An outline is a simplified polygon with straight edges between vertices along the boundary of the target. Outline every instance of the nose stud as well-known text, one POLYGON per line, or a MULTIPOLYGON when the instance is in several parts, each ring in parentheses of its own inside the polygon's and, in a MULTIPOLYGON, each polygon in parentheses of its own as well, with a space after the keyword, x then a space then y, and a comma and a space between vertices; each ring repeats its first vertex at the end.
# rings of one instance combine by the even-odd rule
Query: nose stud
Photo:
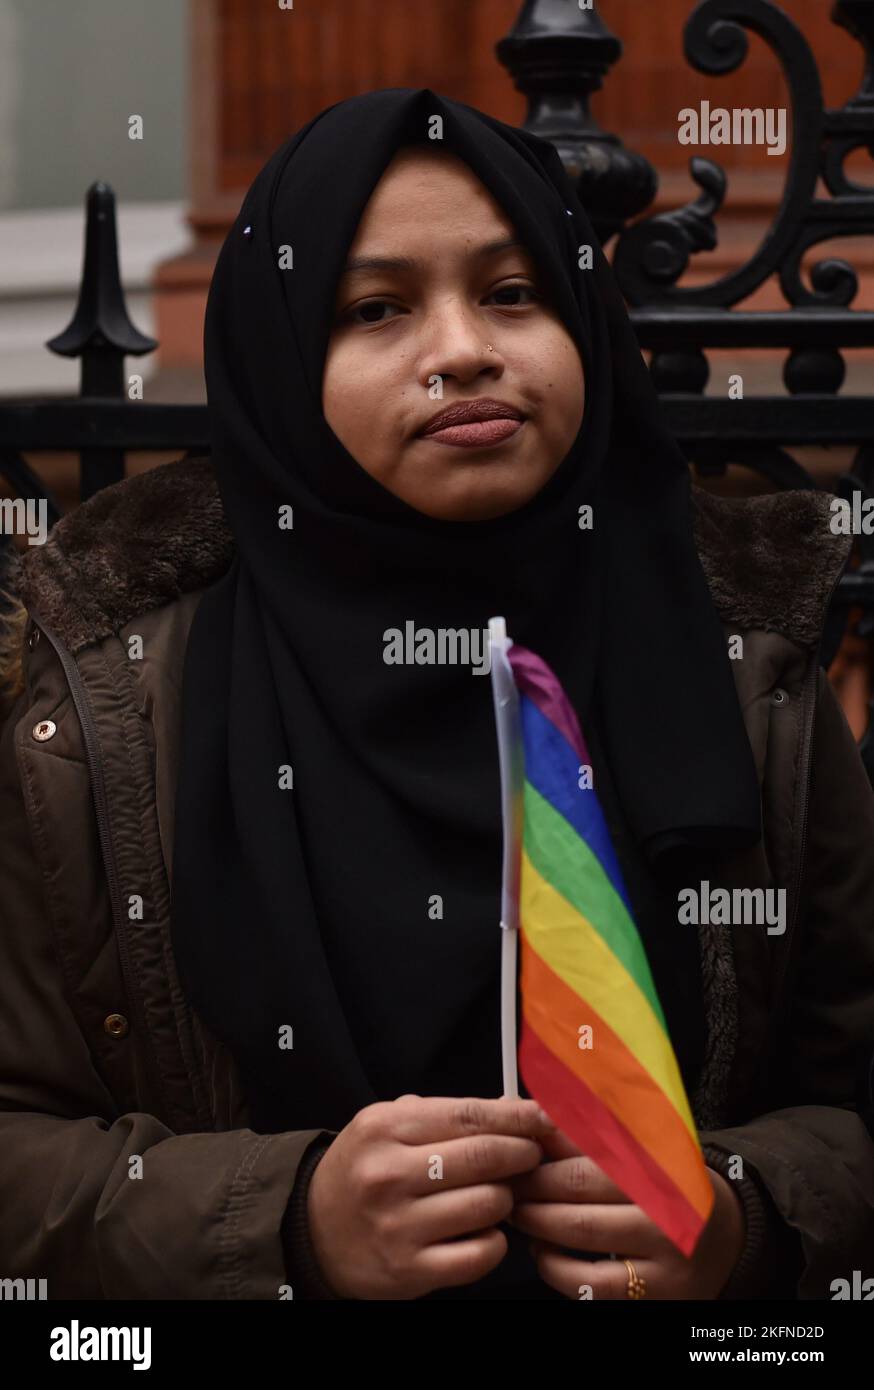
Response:
POLYGON ((487 344, 487 347, 489 351, 494 351, 494 349, 491 344, 487 344))

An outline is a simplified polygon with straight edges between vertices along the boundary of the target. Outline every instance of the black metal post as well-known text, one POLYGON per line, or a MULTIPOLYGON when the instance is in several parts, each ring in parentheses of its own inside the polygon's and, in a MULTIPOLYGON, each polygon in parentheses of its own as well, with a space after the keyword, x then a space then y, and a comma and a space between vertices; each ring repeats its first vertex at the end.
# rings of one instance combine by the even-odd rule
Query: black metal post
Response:
POLYGON ((647 159, 625 148, 618 136, 602 131, 589 109, 590 95, 601 87, 603 78, 623 53, 622 43, 605 25, 594 8, 581 10, 577 0, 526 0, 510 32, 496 44, 496 55, 513 77, 515 87, 526 95, 530 106, 522 128, 554 144, 570 177, 574 179, 602 246, 631 218, 649 206, 657 190, 657 174, 647 159))
MULTIPOLYGON (((86 198, 86 225, 83 271, 77 308, 67 329, 46 344, 51 350, 61 355, 81 358, 80 394, 82 398, 119 400, 124 397, 124 358, 126 354, 140 355, 153 351, 158 345, 134 326, 128 314, 119 274, 114 192, 106 183, 96 182, 88 191, 86 198)), ((80 499, 85 500, 102 487, 122 479, 124 475, 124 449, 108 447, 95 437, 95 445, 82 447, 80 454, 80 499)))

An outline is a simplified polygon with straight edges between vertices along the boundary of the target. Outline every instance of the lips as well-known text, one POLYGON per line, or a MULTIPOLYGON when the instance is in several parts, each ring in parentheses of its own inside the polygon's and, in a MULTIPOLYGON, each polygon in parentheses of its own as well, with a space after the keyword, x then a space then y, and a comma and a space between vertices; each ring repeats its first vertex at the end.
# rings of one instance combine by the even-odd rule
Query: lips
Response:
POLYGON ((493 445, 513 436, 524 424, 525 418, 517 408, 505 402, 488 398, 469 402, 455 402, 436 414, 420 432, 420 436, 432 439, 436 442, 463 447, 475 445, 493 445))

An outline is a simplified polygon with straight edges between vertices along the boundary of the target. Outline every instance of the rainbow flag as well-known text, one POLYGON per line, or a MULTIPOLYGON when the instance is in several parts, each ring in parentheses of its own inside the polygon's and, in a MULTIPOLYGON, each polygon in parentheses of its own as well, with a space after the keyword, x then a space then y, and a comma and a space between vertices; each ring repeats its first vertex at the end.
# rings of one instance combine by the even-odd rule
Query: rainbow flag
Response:
POLYGON ((577 717, 555 675, 537 655, 510 642, 492 656, 508 661, 518 698, 518 723, 522 746, 521 848, 518 858, 518 917, 521 933, 522 1034, 518 1061, 527 1089, 560 1128, 689 1257, 710 1214, 714 1197, 671 1041, 601 807, 584 770, 592 765, 577 717))

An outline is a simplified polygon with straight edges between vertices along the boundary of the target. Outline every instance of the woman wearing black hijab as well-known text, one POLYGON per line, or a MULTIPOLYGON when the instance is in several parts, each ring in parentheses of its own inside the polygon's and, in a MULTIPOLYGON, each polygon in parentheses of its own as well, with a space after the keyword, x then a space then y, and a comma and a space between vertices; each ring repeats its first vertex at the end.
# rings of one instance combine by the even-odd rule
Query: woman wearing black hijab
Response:
MULTIPOLYGON (((498 962, 501 835, 495 732, 489 684, 463 665, 387 665, 386 635, 396 629, 483 631, 491 614, 505 614, 510 635, 551 664, 604 755, 598 785, 611 774, 634 837, 650 857, 676 843, 751 844, 759 834, 758 786, 719 626, 692 543, 687 466, 664 427, 631 327, 593 233, 551 146, 426 89, 378 91, 329 108, 278 151, 255 181, 220 254, 210 292, 204 344, 213 458, 238 560, 199 605, 187 649, 173 892, 173 944, 186 993, 241 1064, 256 1128, 345 1127, 363 1107, 404 1095, 493 1097, 499 1092, 498 962), (501 443, 458 447, 458 432, 421 433, 441 409, 486 397, 504 406, 501 443)), ((701 1028, 694 935, 679 940, 675 920, 649 936, 672 1036, 689 1081, 694 1078, 701 1028)), ((658 916, 654 885, 640 916, 658 916)))
POLYGON ((828 1297, 834 1275, 863 1271, 874 1244, 874 1165, 864 1106, 851 1098, 855 1065, 871 1066, 874 1043, 874 798, 851 734, 815 658, 828 592, 847 550, 828 530, 828 498, 804 493, 731 504, 691 492, 687 465, 669 434, 614 280, 552 146, 426 89, 373 92, 327 109, 277 152, 253 184, 217 261, 204 336, 213 460, 179 460, 108 488, 69 515, 21 562, 13 643, 0 656, 0 686, 17 690, 0 739, 0 1020, 0 1266, 11 1276, 48 1276, 51 1298, 392 1298, 647 1298, 828 1297), (586 733, 595 779, 700 1136, 715 1202, 689 1259, 524 1097, 501 1097, 500 966, 501 810, 495 723, 481 637, 496 614, 557 673, 586 733), (706 884, 788 885, 794 906, 783 938, 758 925, 685 925, 677 890, 706 884), (748 633, 748 654, 732 675, 721 618, 748 633), (427 637, 448 642, 441 661, 428 660, 427 637))

